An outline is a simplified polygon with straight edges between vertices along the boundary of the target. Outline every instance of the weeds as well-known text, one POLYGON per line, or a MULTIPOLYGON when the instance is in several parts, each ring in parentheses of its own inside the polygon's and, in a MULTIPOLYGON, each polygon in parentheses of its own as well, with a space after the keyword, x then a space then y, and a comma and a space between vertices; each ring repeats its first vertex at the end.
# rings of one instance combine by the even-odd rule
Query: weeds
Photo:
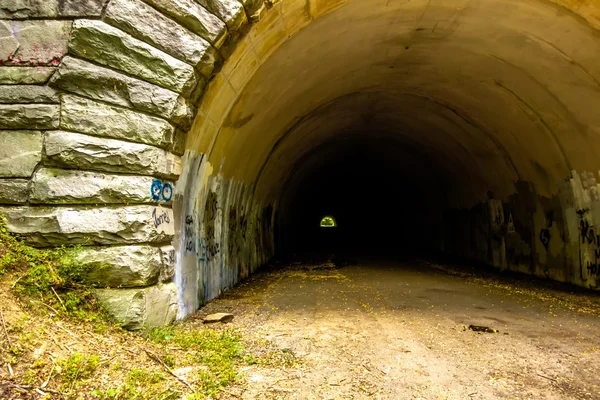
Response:
POLYGON ((89 288, 81 284, 87 272, 85 268, 74 261, 74 256, 80 248, 76 247, 63 247, 52 249, 37 249, 28 245, 8 231, 5 218, 0 215, 0 277, 10 273, 15 275, 14 291, 21 300, 29 304, 30 308, 36 310, 46 309, 56 314, 60 314, 85 320, 95 321, 100 319, 100 309, 89 288), (38 306, 42 303, 43 308, 38 306))

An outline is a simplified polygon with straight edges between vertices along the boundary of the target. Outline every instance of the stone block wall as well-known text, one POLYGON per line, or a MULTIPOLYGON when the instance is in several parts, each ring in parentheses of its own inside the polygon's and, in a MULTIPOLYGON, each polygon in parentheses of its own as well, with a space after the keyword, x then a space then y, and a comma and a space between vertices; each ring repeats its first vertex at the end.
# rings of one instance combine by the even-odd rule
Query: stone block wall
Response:
POLYGON ((177 293, 173 281, 176 254, 172 244, 175 233, 175 218, 172 208, 176 183, 181 172, 186 133, 190 128, 206 84, 223 62, 249 23, 260 18, 266 7, 262 0, 7 0, 0 3, 0 213, 7 217, 9 229, 39 247, 73 244, 85 245, 74 257, 89 268, 88 282, 102 288, 97 294, 129 329, 168 324, 177 315, 177 293))

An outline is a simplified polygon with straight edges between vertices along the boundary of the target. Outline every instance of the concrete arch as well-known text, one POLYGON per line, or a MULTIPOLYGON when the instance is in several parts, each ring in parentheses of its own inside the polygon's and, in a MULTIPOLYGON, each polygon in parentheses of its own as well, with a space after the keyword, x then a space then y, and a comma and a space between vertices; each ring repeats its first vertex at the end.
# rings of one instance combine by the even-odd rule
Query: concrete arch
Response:
MULTIPOLYGON (((184 316, 228 288, 312 231, 304 225, 322 205, 314 201, 324 172, 338 180, 337 195, 322 203, 340 207, 341 221, 364 204, 394 210, 391 222, 405 229, 388 237, 399 242, 420 238, 424 248, 478 260, 503 269, 511 269, 594 288, 600 269, 595 227, 600 221, 596 176, 600 143, 600 35, 600 4, 594 0, 572 2, 464 0, 443 1, 363 0, 93 0, 77 5, 57 0, 0 6, 6 33, 0 43, 0 141, 0 201, 10 229, 40 247, 76 242, 86 246, 79 259, 90 268, 89 283, 105 288, 97 294, 130 329, 163 324, 184 316)), ((358 219, 350 238, 367 225, 358 219)))

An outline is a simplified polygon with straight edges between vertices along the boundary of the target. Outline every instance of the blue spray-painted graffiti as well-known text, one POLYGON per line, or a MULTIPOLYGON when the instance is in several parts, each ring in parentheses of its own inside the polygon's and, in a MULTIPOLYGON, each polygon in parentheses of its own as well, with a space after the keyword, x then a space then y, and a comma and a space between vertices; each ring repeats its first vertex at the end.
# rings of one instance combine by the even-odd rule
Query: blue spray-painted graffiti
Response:
POLYGON ((169 202, 172 198, 173 192, 173 188, 171 184, 167 182, 163 184, 162 181, 156 179, 152 182, 151 189, 151 194, 152 200, 157 201, 163 200, 169 202))
POLYGON ((172 185, 169 183, 165 183, 163 186, 162 193, 162 197, 164 201, 170 201, 172 197, 173 191, 172 185))

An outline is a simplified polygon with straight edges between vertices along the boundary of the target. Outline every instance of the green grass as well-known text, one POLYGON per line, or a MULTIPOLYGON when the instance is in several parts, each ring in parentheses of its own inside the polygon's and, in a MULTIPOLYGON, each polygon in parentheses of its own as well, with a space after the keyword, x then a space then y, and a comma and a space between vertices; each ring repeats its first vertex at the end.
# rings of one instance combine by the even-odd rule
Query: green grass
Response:
POLYGON ((148 332, 147 338, 155 343, 176 345, 186 352, 186 362, 195 365, 201 365, 206 367, 198 370, 198 391, 200 395, 209 396, 214 396, 223 388, 238 380, 237 366, 243 362, 244 349, 241 344, 241 336, 234 330, 217 331, 210 329, 189 330, 185 329, 178 329, 174 326, 154 329, 148 332))
POLYGON ((15 280, 13 287, 15 294, 28 305, 31 310, 45 310, 64 316, 74 317, 90 321, 97 321, 103 318, 102 313, 89 287, 81 283, 88 270, 76 263, 73 256, 78 251, 78 247, 63 247, 51 249, 38 249, 30 246, 18 237, 8 231, 5 218, 0 215, 0 278, 9 273, 14 274, 15 280))

